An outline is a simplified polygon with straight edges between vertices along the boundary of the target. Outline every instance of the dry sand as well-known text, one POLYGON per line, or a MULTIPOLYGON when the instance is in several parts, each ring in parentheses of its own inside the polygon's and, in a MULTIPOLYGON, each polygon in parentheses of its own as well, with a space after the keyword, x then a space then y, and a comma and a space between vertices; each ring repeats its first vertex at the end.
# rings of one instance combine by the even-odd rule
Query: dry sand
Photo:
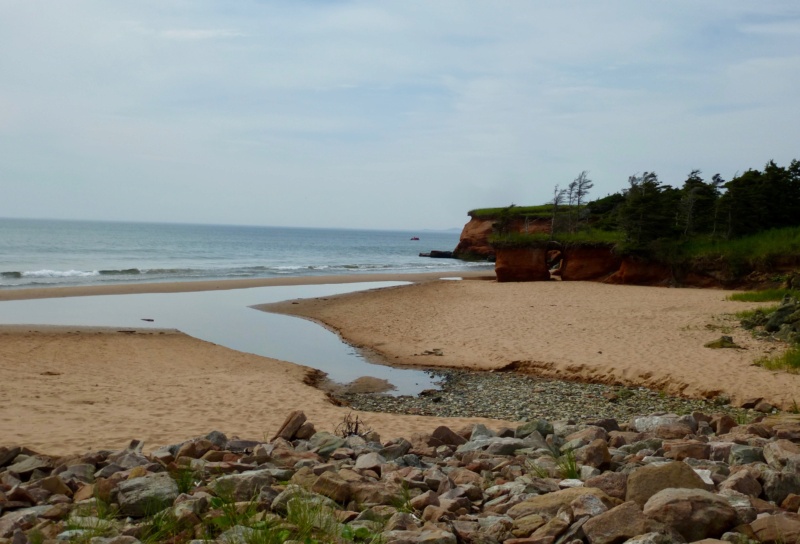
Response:
POLYGON ((623 286, 584 282, 507 283, 464 281, 427 283, 320 299, 266 305, 270 309, 312 318, 338 331, 350 343, 372 348, 394 364, 455 367, 487 370, 511 368, 555 378, 650 387, 670 394, 710 398, 725 393, 736 403, 752 397, 762 397, 775 405, 787 408, 800 399, 800 375, 765 370, 752 364, 758 357, 784 348, 781 344, 757 341, 729 314, 760 305, 725 300, 730 291, 623 286), (717 339, 723 334, 732 336, 746 350, 703 348, 704 343, 717 339), (424 353, 442 351, 441 356, 424 353))
MULTIPOLYGON (((251 439, 271 438, 290 411, 302 409, 319 430, 333 431, 350 410, 332 405, 323 392, 304 383, 312 369, 286 362, 238 352, 173 331, 140 330, 133 334, 107 329, 83 329, 63 327, 0 326, 0 445, 22 444, 49 454, 77 453, 100 448, 121 449, 133 438, 145 440, 147 450, 217 430, 251 439)), ((477 421, 497 426, 501 423, 478 418, 450 420, 439 418, 368 413, 358 415, 385 438, 409 436, 414 432, 429 431, 444 423, 457 428, 477 421)), ((135 285, 33 290, 31 298, 44 298, 57 292, 61 296, 200 290, 197 287, 227 288, 248 287, 255 282, 207 282, 152 285, 135 285)), ((334 281, 429 280, 440 275, 339 277, 334 281)), ((324 278, 285 279, 277 284, 331 283, 324 278)), ((0 292, 6 299, 20 298, 20 291, 0 292)))
MULTIPOLYGON (((770 372, 750 365, 766 348, 720 315, 755 305, 727 302, 723 291, 618 286, 572 282, 501 284, 491 281, 431 281, 439 275, 381 276, 385 280, 421 280, 409 286, 273 305, 287 312, 314 318, 340 331, 348 341, 374 350, 396 364, 496 369, 512 366, 554 377, 643 385, 685 395, 706 396, 725 392, 737 400, 758 395, 784 407, 800 397, 800 376, 770 372), (709 350, 701 345, 717 338, 730 327, 735 340, 748 350, 709 350), (443 351, 442 357, 423 354, 435 348, 443 351)), ((333 431, 349 410, 330 404, 323 392, 303 383, 310 370, 298 365, 238 352, 172 331, 140 331, 132 335, 111 330, 28 327, 4 327, 0 329, 0 445, 23 444, 47 453, 71 453, 100 448, 121 448, 132 438, 144 439, 148 449, 218 430, 245 438, 270 438, 290 410, 303 409, 319 430, 333 431)), ((359 415, 385 438, 405 436, 444 424, 457 428, 479 420, 497 427, 502 423, 476 419, 450 419, 370 413, 359 415)), ((236 283, 206 282, 205 287, 195 283, 39 290, 27 293, 28 298, 131 292, 157 292, 231 288, 236 283)), ((300 283, 326 282, 326 278, 297 278, 285 281, 300 283)), ((20 298, 20 291, 3 291, 0 298, 20 298)), ((335 281, 362 281, 366 278, 336 277, 335 281)))

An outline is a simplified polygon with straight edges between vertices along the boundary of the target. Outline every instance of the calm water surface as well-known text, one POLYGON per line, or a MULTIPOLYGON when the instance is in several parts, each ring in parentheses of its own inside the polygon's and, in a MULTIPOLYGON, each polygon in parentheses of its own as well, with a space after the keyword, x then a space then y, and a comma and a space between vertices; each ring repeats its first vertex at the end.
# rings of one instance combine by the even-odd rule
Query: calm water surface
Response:
POLYGON ((0 324, 27 324, 132 328, 164 328, 177 329, 191 336, 233 349, 317 368, 327 373, 336 382, 347 383, 361 376, 370 376, 385 379, 397 387, 393 394, 417 395, 422 390, 436 387, 431 377, 423 371, 402 369, 369 363, 351 346, 341 341, 338 335, 313 322, 295 317, 268 313, 253 309, 247 306, 293 299, 322 297, 360 290, 402 285, 402 282, 372 282, 356 284, 285 286, 188 293, 117 295, 11 301, 0 302, 0 324))

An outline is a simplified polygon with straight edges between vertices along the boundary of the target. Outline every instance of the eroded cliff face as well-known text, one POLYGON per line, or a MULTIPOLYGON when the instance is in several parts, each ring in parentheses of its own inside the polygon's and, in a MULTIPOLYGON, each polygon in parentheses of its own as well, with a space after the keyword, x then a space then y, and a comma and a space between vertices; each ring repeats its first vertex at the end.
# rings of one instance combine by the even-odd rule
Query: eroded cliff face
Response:
POLYGON ((489 236, 492 232, 494 220, 479 219, 471 218, 469 222, 463 227, 458 244, 453 252, 454 257, 467 260, 494 260, 495 253, 493 248, 489 245, 488 240, 489 236))
POLYGON ((610 247, 596 247, 568 246, 562 252, 562 265, 560 271, 562 281, 593 281, 604 280, 619 270, 621 263, 620 257, 616 255, 610 247))
POLYGON ((547 248, 514 248, 512 249, 497 249, 495 271, 498 282, 514 282, 547 281, 551 278, 547 265, 547 248))
MULTIPOLYGON (((496 256, 495 249, 490 245, 488 240, 493 231, 493 226, 497 218, 477 218, 471 217, 462 230, 459 242, 453 253, 454 258, 469 260, 495 260, 496 256)), ((549 219, 515 220, 511 221, 507 228, 510 232, 549 233, 551 224, 549 219)))

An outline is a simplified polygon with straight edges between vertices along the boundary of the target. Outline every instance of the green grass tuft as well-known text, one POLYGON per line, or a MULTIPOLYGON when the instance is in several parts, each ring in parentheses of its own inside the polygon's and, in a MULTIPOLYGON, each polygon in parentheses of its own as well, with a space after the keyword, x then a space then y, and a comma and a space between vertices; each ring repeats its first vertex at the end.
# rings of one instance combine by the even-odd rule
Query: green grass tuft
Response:
POLYGON ((771 313, 775 311, 778 307, 777 305, 772 305, 770 306, 736 312, 734 314, 735 317, 740 320, 750 319, 754 318, 758 314, 766 315, 771 313))
POLYGON ((728 300, 746 302, 761 302, 780 301, 788 294, 796 298, 800 298, 800 291, 796 290, 782 289, 765 289, 767 290, 741 292, 739 293, 735 293, 727 297, 728 300))
POLYGON ((755 364, 769 370, 783 370, 792 373, 800 373, 800 346, 793 346, 783 353, 773 357, 763 357, 755 361, 755 364))

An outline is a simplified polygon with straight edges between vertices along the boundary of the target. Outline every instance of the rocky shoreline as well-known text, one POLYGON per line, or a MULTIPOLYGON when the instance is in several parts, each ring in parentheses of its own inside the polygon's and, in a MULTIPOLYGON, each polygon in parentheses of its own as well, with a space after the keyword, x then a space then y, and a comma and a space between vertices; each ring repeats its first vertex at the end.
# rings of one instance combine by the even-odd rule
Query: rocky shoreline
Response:
POLYGON ((429 370, 442 389, 424 391, 420 396, 394 396, 385 393, 349 392, 345 389, 333 389, 330 394, 338 401, 357 410, 364 411, 446 417, 482 417, 515 421, 526 421, 536 419, 565 419, 584 420, 592 418, 610 418, 624 420, 639 414, 661 412, 687 414, 695 411, 728 413, 740 421, 750 420, 762 413, 771 413, 774 407, 764 404, 760 405, 761 412, 753 410, 758 402, 745 403, 748 408, 735 407, 723 396, 708 400, 674 397, 642 387, 627 387, 547 379, 514 372, 478 372, 450 369, 429 370))
POLYGON ((604 417, 581 422, 535 419, 514 428, 490 429, 480 424, 461 429, 442 428, 384 441, 360 419, 347 416, 333 432, 318 432, 302 412, 292 412, 272 439, 246 440, 216 432, 158 449, 146 456, 138 440, 122 451, 99 451, 64 457, 49 456, 21 447, 0 447, 0 544, 79 542, 95 544, 179 543, 292 544, 354 543, 389 544, 659 544, 690 542, 715 542, 785 544, 800 540, 800 417, 783 414, 740 425, 727 413, 654 414, 621 421, 604 417))

